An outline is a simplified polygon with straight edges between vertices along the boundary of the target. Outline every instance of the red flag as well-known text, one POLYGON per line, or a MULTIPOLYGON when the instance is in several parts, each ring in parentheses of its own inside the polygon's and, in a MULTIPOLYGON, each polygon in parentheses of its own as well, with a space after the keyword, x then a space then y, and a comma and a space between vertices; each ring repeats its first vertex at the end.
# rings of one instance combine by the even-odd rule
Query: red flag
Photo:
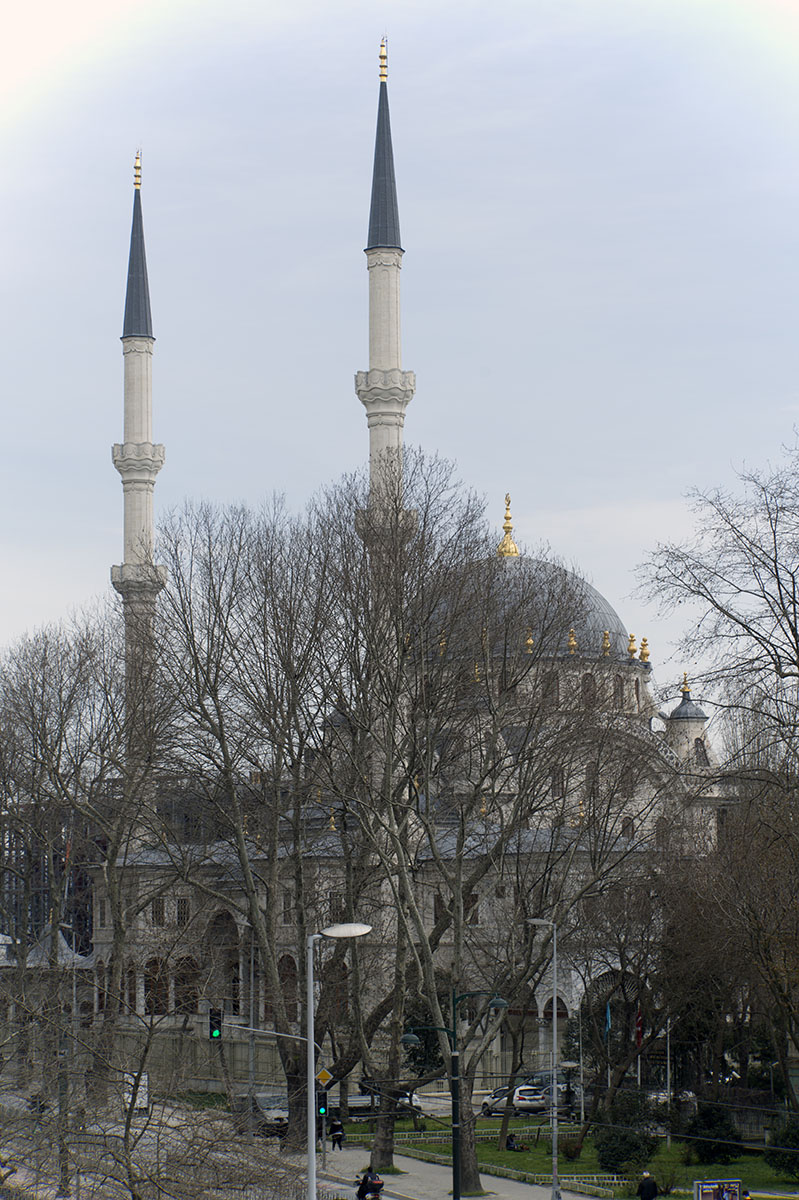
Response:
POLYGON ((641 1011, 639 1006, 636 1017, 636 1045, 639 1050, 642 1046, 643 1032, 643 1020, 641 1011))

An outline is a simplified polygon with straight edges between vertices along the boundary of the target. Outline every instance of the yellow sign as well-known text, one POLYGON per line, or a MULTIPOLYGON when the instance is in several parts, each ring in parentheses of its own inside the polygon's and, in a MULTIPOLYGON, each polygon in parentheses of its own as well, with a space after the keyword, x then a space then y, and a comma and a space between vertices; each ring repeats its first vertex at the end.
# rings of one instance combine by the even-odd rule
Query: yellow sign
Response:
POLYGON ((323 1068, 316 1075, 317 1080, 323 1087, 327 1087, 333 1078, 332 1074, 327 1069, 323 1068))

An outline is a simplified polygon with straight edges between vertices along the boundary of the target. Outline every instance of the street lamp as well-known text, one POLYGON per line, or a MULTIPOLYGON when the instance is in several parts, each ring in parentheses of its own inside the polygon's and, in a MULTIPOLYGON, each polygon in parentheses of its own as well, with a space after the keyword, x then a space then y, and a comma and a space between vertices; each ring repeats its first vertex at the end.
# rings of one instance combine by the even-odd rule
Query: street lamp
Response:
POLYGON ((551 926, 553 933, 553 949, 552 972, 553 976, 552 995, 552 1051, 551 1096, 552 1156, 552 1185, 551 1200, 561 1200, 558 1173, 558 1105, 557 1078, 557 1007, 558 1003, 557 980, 557 924, 553 919, 541 918, 528 918, 527 923, 532 925, 551 926))
POLYGON ((372 926, 360 923, 344 923, 331 926, 319 932, 308 935, 306 941, 307 967, 307 1005, 306 1020, 307 1042, 307 1200, 316 1200, 316 1100, 315 1075, 313 946, 315 941, 322 938, 347 939, 361 937, 371 932, 372 926))
MULTIPOLYGON (((464 999, 492 994, 484 991, 472 991, 458 995, 452 989, 452 1028, 421 1025, 412 1027, 401 1039, 401 1044, 407 1047, 418 1046, 422 1043, 413 1030, 430 1030, 443 1032, 447 1036, 450 1047, 450 1071, 452 1118, 452 1200, 460 1200, 460 1079, 459 1052, 457 1044, 457 1007, 464 999)), ((498 1011, 508 1009, 508 1002, 494 993, 488 1005, 490 1010, 498 1011)))

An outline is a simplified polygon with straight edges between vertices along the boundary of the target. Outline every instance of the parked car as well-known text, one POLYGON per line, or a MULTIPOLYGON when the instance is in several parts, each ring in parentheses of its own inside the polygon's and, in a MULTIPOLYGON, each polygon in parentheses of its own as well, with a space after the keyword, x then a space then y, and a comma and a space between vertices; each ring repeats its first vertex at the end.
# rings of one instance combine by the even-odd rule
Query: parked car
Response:
POLYGON ((245 1094, 233 1097, 232 1112, 237 1131, 243 1133, 248 1133, 251 1127, 256 1134, 266 1137, 284 1137, 288 1129, 288 1097, 286 1092, 276 1092, 257 1093, 249 1097, 245 1094), (249 1114, 250 1107, 252 1112, 252 1127, 249 1114))
MULTIPOLYGON (((366 1094, 350 1094, 348 1098, 349 1120, 362 1120, 376 1115, 380 1107, 381 1098, 378 1091, 374 1090, 366 1094)), ((397 1098, 397 1109, 400 1114, 410 1111, 421 1112, 421 1105, 415 1093, 409 1092, 403 1092, 397 1098)), ((329 1115, 340 1116, 340 1105, 334 1102, 329 1102, 329 1115)))
MULTIPOLYGON (((547 1105, 547 1100, 541 1090, 527 1085, 514 1086, 511 1102, 513 1114, 545 1112, 547 1105)), ((481 1112, 483 1116, 502 1115, 506 1109, 509 1094, 511 1090, 508 1086, 497 1087, 481 1104, 481 1112)))

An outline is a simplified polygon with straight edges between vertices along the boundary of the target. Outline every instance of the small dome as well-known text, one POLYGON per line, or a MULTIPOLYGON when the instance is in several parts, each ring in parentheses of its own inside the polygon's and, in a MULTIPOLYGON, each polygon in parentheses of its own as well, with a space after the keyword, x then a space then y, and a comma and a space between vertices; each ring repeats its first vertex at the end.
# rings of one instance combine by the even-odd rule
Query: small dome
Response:
POLYGON ((684 720, 707 721, 708 717, 697 703, 692 701, 690 691, 684 687, 680 704, 674 709, 669 718, 671 720, 684 720))

